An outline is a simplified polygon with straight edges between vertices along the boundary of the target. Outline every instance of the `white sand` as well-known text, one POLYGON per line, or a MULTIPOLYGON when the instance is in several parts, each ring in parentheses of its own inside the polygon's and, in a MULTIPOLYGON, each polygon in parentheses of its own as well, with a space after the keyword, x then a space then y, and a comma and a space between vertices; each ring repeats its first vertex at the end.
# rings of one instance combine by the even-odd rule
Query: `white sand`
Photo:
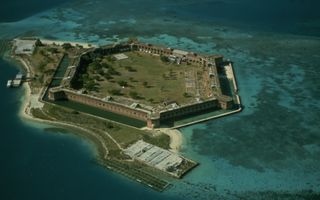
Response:
MULTIPOLYGON (((24 83, 23 86, 25 90, 24 98, 23 101, 19 114, 21 116, 24 118, 35 120, 36 119, 32 116, 31 111, 32 108, 42 108, 44 104, 43 103, 39 101, 40 96, 40 92, 39 94, 31 94, 31 90, 29 85, 28 83, 24 83)), ((39 119, 37 119, 37 121, 42 121, 39 119)))
POLYGON ((73 46, 80 45, 84 47, 84 48, 88 48, 97 47, 99 46, 93 44, 82 42, 74 42, 59 40, 52 40, 44 39, 40 39, 40 40, 43 44, 50 45, 56 44, 57 45, 61 45, 65 43, 69 43, 73 46))
MULTIPOLYGON (((23 102, 20 109, 19 115, 23 118, 29 120, 45 123, 53 125, 62 125, 80 129, 85 131, 91 134, 96 135, 85 129, 74 125, 61 122, 51 121, 36 118, 32 116, 31 111, 32 108, 41 108, 45 105, 40 100, 41 95, 43 91, 43 90, 40 91, 34 94, 33 95, 29 84, 30 83, 24 83, 23 86, 25 90, 25 94, 23 100, 23 102)), ((156 129, 156 131, 158 131, 168 135, 170 138, 170 150, 174 152, 178 152, 181 148, 183 139, 182 136, 181 132, 176 129, 162 128, 160 129, 156 129)), ((24 60, 20 59, 21 62, 27 70, 27 72, 30 72, 31 67, 24 60)), ((107 147, 103 144, 105 149, 106 149, 106 153, 105 158, 108 154, 108 150, 107 147)), ((59 41, 63 43, 65 42, 59 41)))
MULTIPOLYGON (((41 91, 38 92, 40 93, 32 94, 30 86, 28 82, 25 83, 23 83, 23 88, 24 86, 25 92, 23 102, 20 109, 19 115, 24 118, 29 119, 31 119, 35 121, 42 121, 42 120, 34 118, 30 112, 32 108, 42 108, 44 104, 41 102, 39 100, 41 93, 41 91)), ((31 72, 31 68, 23 59, 19 59, 19 60, 23 65, 29 74, 31 72)))
POLYGON ((163 128, 159 128, 161 129, 156 129, 162 132, 170 137, 170 150, 174 152, 179 152, 181 148, 183 140, 183 138, 181 132, 179 130, 175 129, 163 128))
MULTIPOLYGON (((41 97, 43 93, 45 88, 43 88, 38 92, 33 94, 30 87, 29 83, 24 83, 23 86, 25 90, 25 92, 24 96, 22 100, 23 101, 21 107, 20 106, 19 116, 23 119, 29 120, 33 121, 52 125, 57 126, 69 127, 74 129, 78 129, 96 137, 102 145, 105 151, 104 158, 108 158, 109 151, 102 138, 91 131, 73 124, 62 122, 55 121, 55 119, 51 120, 46 120, 37 118, 32 115, 31 110, 33 108, 43 108, 44 104, 44 103, 40 101, 40 97, 41 97)), ((31 68, 24 60, 20 59, 19 59, 28 72, 30 72, 31 68)))

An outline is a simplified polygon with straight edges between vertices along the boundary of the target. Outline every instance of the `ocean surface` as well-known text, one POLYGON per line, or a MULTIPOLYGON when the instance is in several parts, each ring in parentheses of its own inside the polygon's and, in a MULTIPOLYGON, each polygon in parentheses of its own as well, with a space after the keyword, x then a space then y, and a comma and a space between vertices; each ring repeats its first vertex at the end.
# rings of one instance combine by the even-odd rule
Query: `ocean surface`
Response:
POLYGON ((14 76, 20 69, 16 64, 0 59, 1 124, 0 155, 0 200, 75 199, 90 199, 94 200, 107 199, 123 200, 132 199, 174 199, 211 199, 320 199, 320 21, 320 1, 314 0, 305 1, 299 0, 207 0, 199 1, 193 0, 175 1, 163 0, 155 1, 141 0, 105 1, 73 0, 65 1, 59 0, 49 1, 31 0, 27 3, 15 0, 2 0, 0 10, 0 39, 10 39, 20 36, 37 36, 42 38, 89 42, 101 45, 136 37, 143 41, 208 54, 223 54, 225 58, 233 61, 244 109, 242 113, 181 129, 184 137, 182 154, 201 163, 198 167, 168 190, 162 193, 156 192, 124 177, 104 169, 94 163, 95 149, 91 143, 59 129, 53 131, 50 126, 21 119, 18 114, 23 100, 24 89, 6 89, 6 81, 14 76))

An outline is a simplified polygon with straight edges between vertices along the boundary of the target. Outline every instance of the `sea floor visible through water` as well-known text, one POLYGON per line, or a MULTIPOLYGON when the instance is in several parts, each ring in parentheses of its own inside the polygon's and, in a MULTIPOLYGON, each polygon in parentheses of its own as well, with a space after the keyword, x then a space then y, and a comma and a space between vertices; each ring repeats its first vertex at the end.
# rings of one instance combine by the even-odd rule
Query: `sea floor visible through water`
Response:
POLYGON ((20 199, 24 196, 28 199, 66 199, 75 196, 79 199, 103 199, 112 196, 112 199, 172 199, 265 199, 306 198, 312 196, 319 197, 320 189, 320 135, 319 131, 320 109, 319 65, 320 55, 320 16, 316 14, 309 14, 318 3, 314 1, 304 4, 298 1, 286 1, 278 5, 274 0, 267 3, 254 4, 252 0, 243 0, 241 5, 232 0, 195 2, 191 0, 183 2, 160 1, 154 2, 140 0, 138 6, 130 1, 113 2, 90 1, 71 1, 15 22, 0 23, 0 39, 11 39, 18 36, 37 36, 42 38, 93 43, 99 45, 114 43, 135 37, 142 41, 205 54, 222 54, 225 58, 233 61, 244 109, 241 113, 180 129, 184 139, 181 151, 183 155, 199 162, 199 166, 181 180, 174 181, 173 187, 163 193, 155 192, 123 177, 103 169, 94 164, 94 147, 89 143, 69 134, 47 134, 53 132, 41 125, 20 120, 17 116, 22 90, 9 90, 5 88, 5 82, 19 70, 8 63, 1 60, 1 90, 6 96, 1 107, 6 111, 1 116, 5 132, 1 131, 6 145, 1 145, 4 165, 1 170, 1 187, 7 190, 0 189, 0 199, 20 199), (258 13, 261 4, 265 5, 275 13, 266 20, 263 12, 258 13), (252 5, 257 11, 243 12, 226 15, 222 12, 234 11, 252 5), (288 9, 283 14, 282 21, 274 18, 285 3, 288 9), (242 18, 233 20, 232 16, 242 18), (220 11, 214 14, 215 9, 220 11), (253 19, 256 14, 258 19, 253 19))

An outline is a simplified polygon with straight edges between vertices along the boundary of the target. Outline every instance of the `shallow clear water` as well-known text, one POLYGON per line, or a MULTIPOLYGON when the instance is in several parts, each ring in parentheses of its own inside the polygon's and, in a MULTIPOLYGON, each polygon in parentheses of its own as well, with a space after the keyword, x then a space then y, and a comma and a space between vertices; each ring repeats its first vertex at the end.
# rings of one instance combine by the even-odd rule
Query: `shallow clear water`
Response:
MULTIPOLYGON (((124 40, 129 37, 136 37, 145 42, 155 43, 197 52, 222 54, 233 61, 237 77, 244 109, 242 113, 181 129, 184 135, 183 154, 200 162, 200 166, 194 170, 181 181, 177 181, 171 189, 163 193, 158 193, 117 175, 100 168, 93 163, 94 153, 92 146, 74 136, 46 133, 40 125, 21 121, 16 114, 20 104, 19 100, 22 90, 9 90, 5 88, 6 80, 19 71, 7 63, 1 62, 1 92, 5 94, 1 104, 2 113, 3 139, 0 146, 1 162, 0 179, 2 199, 65 199, 75 197, 79 199, 104 199, 112 195, 112 199, 172 199, 176 198, 191 199, 238 199, 242 197, 256 199, 266 199, 268 194, 281 199, 291 196, 298 199, 301 192, 320 195, 320 135, 319 131, 320 109, 319 65, 320 53, 320 16, 318 11, 319 1, 258 1, 250 0, 192 1, 174 1, 164 0, 155 2, 143 0, 131 1, 82 1, 57 2, 56 7, 32 15, 28 18, 17 16, 18 21, 0 23, 0 38, 8 38, 24 35, 103 44, 124 40)), ((9 21, 7 17, 0 21, 9 21)))

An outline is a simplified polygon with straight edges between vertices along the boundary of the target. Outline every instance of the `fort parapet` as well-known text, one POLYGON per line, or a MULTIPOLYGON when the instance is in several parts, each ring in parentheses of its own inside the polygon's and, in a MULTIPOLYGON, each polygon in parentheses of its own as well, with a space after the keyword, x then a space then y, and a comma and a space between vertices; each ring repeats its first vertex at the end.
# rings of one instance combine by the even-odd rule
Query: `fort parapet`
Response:
POLYGON ((80 58, 78 63, 74 66, 70 66, 67 70, 60 86, 49 89, 48 98, 53 101, 66 100, 77 102, 91 106, 146 122, 146 125, 150 128, 160 127, 161 121, 168 120, 187 115, 216 108, 229 109, 233 107, 234 101, 232 97, 222 94, 217 69, 217 67, 223 63, 223 56, 218 55, 210 56, 199 55, 195 53, 169 48, 140 43, 136 42, 137 43, 128 43, 96 48, 80 56, 93 56, 97 54, 102 55, 110 55, 123 52, 135 51, 139 51, 152 54, 163 55, 175 58, 176 62, 181 63, 190 63, 202 66, 207 67, 209 72, 208 76, 211 83, 212 87, 216 88, 217 95, 208 99, 204 100, 199 99, 195 102, 182 105, 175 105, 173 104, 161 110, 148 108, 143 106, 136 106, 128 105, 114 101, 112 98, 99 98, 92 95, 84 94, 80 91, 74 90, 71 85, 74 80, 82 65, 82 59, 80 58))

